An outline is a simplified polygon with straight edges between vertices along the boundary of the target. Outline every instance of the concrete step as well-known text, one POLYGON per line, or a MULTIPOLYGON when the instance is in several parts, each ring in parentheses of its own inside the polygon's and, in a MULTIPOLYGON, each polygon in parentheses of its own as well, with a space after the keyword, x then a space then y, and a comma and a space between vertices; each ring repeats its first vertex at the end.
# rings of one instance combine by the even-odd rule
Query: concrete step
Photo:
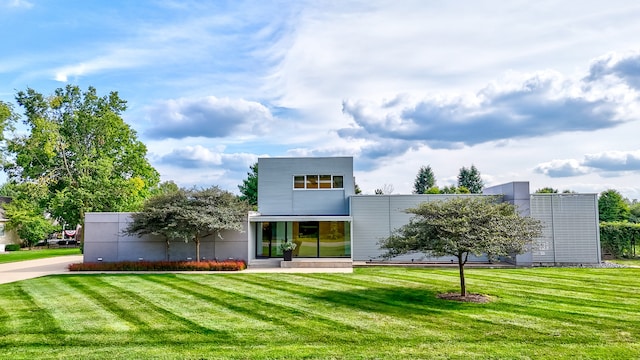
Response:
POLYGON ((350 259, 341 259, 337 258, 333 259, 295 259, 295 258, 290 261, 280 261, 280 268, 351 268, 354 262, 350 259))

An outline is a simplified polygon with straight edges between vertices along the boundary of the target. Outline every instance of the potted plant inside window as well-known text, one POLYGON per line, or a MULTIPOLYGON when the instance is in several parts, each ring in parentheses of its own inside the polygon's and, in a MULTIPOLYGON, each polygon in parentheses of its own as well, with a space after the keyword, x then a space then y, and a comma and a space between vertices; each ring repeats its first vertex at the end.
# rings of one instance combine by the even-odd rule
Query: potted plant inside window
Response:
POLYGON ((282 250, 284 258, 284 261, 291 261, 292 259, 292 255, 293 249, 294 251, 297 246, 297 244, 292 242, 286 241, 285 242, 280 244, 280 249, 282 250))

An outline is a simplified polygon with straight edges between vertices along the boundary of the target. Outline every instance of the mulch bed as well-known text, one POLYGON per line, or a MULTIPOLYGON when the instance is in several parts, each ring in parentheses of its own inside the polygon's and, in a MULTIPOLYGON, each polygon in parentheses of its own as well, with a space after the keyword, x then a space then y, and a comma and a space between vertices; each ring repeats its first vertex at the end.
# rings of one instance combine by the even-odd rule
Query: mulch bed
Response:
POLYGON ((437 297, 441 299, 457 301, 461 302, 484 303, 492 302, 492 298, 489 296, 481 294, 473 294, 469 293, 465 296, 463 296, 459 293, 445 293, 443 294, 438 294, 437 297))

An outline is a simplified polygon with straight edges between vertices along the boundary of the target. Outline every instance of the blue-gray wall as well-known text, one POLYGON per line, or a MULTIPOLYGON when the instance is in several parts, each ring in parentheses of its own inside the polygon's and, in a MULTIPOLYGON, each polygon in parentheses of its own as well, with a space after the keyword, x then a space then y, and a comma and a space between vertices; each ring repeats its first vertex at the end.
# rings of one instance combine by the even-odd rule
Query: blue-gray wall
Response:
MULTIPOLYGON (((378 244, 379 240, 389 237, 394 230, 409 222, 413 214, 405 213, 406 209, 417 207, 420 203, 425 202, 450 199, 456 197, 483 196, 481 195, 461 195, 453 194, 431 195, 415 194, 417 195, 358 195, 351 197, 352 235, 352 259, 361 261, 372 260, 380 260, 383 253, 378 244)), ((415 253, 394 258, 393 261, 422 261, 445 262, 457 261, 456 257, 434 257, 428 254, 420 253, 415 253)), ((470 256, 469 261, 488 261, 486 257, 478 257, 470 256)))
POLYGON ((348 197, 354 194, 353 163, 353 157, 320 157, 316 158, 258 158, 258 212, 263 215, 349 215, 348 197), (294 175, 338 175, 343 176, 343 189, 293 189, 293 179, 294 175))
MULTIPOLYGON (((136 261, 140 259, 152 261, 167 260, 166 242, 162 238, 150 235, 141 237, 133 236, 128 236, 123 233, 131 219, 131 213, 86 213, 84 228, 84 262, 97 262, 99 257, 105 262, 128 261, 136 261)), ((230 258, 246 260, 248 256, 247 237, 247 224, 244 232, 226 231, 222 233, 222 240, 216 236, 210 236, 202 239, 200 246, 200 256, 206 259, 226 259, 230 258)), ((170 241, 169 260, 182 260, 195 259, 196 250, 194 242, 170 241)))

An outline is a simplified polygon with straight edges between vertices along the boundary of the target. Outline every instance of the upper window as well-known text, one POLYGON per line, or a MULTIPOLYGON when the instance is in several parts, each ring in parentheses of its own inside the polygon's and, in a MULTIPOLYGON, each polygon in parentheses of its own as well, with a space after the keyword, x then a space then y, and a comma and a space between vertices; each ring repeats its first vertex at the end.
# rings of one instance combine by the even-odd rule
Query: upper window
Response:
POLYGON ((343 176, 321 175, 295 175, 294 178, 294 189, 343 189, 343 176))

